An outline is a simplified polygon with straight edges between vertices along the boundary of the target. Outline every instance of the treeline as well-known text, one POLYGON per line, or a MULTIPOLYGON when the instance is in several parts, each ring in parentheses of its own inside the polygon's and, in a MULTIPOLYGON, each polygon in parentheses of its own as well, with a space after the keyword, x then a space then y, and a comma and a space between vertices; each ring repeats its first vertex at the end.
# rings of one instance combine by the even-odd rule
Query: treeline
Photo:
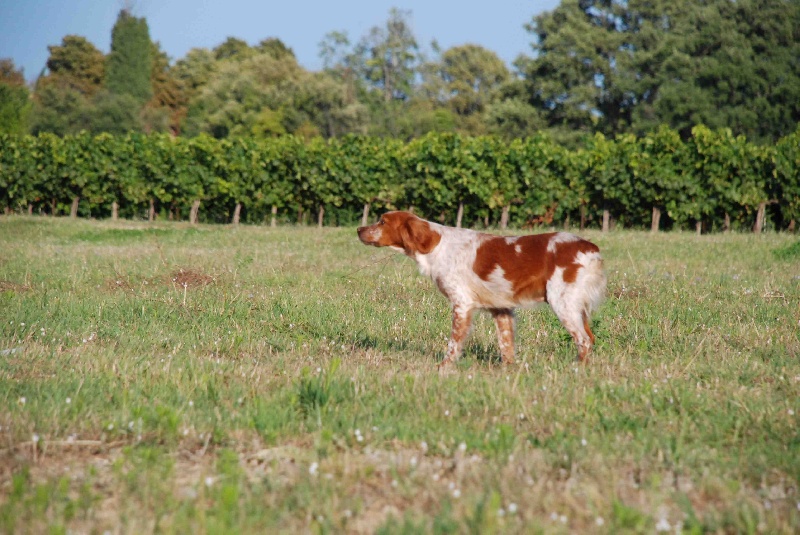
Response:
POLYGON ((800 2, 781 0, 563 0, 555 9, 518 21, 508 32, 525 28, 530 36, 530 56, 520 55, 511 67, 492 51, 471 43, 445 49, 420 43, 414 33, 412 13, 393 9, 386 20, 359 37, 332 30, 318 43, 323 69, 313 72, 301 67, 291 48, 274 37, 250 44, 233 36, 213 48, 193 48, 182 58, 169 58, 150 35, 146 19, 122 10, 113 28, 110 54, 104 54, 83 36, 65 35, 60 45, 50 46, 46 69, 30 89, 11 60, 0 60, 0 132, 74 134, 84 130, 94 133, 163 132, 189 137, 204 133, 216 138, 293 136, 334 138, 352 134, 409 140, 433 131, 475 136, 492 135, 509 139, 533 136, 543 131, 567 147, 576 148, 598 131, 611 139, 624 132, 642 136, 666 124, 687 141, 695 124, 729 129, 755 143, 772 144, 796 130, 800 115, 800 2))
POLYGON ((497 137, 429 134, 407 142, 385 138, 354 136, 326 140, 319 137, 309 141, 292 135, 265 139, 246 137, 218 140, 204 134, 190 139, 161 134, 41 136, 0 135, 0 205, 10 212, 105 218, 169 219, 224 223, 298 223, 326 225, 355 224, 388 209, 409 209, 442 223, 477 227, 508 226, 618 227, 708 231, 736 229, 794 230, 800 210, 800 130, 769 146, 755 145, 725 129, 714 130, 698 125, 685 142, 677 132, 665 127, 640 138, 627 133, 610 140, 599 133, 579 149, 568 150, 545 135, 507 141, 497 137))

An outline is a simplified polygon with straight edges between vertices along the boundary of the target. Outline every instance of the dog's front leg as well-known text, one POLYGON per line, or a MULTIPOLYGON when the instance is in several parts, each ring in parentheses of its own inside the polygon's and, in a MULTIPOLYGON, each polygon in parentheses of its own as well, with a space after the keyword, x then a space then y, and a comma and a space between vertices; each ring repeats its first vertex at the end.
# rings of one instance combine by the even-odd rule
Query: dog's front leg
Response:
POLYGON ((468 307, 455 305, 453 308, 453 316, 451 336, 448 345, 446 354, 443 360, 439 366, 440 370, 456 361, 461 355, 465 341, 471 329, 473 313, 473 309, 468 307))
POLYGON ((502 362, 505 364, 513 364, 515 361, 515 349, 514 345, 515 321, 513 309, 493 309, 491 312, 495 321, 497 332, 497 337, 501 355, 502 362))

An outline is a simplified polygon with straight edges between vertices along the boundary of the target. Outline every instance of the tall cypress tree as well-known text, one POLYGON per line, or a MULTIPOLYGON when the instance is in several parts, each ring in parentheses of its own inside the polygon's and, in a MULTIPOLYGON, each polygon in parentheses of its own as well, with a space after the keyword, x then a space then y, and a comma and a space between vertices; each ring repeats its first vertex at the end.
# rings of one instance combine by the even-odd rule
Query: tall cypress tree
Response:
POLYGON ((121 95, 127 94, 132 96, 143 105, 152 97, 152 88, 151 77, 153 58, 148 26, 145 19, 132 16, 128 10, 122 9, 112 31, 111 50, 107 60, 106 73, 106 87, 112 94, 121 95))

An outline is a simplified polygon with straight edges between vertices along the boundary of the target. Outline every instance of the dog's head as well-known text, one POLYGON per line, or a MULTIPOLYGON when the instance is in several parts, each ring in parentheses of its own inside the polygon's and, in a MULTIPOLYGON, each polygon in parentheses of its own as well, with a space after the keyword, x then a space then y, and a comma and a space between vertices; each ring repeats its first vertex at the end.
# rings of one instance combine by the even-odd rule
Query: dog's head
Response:
POLYGON ((357 228, 358 236, 362 243, 379 247, 390 247, 401 251, 410 256, 418 253, 423 254, 428 254, 437 246, 441 238, 440 234, 431 228, 428 222, 408 212, 396 211, 385 213, 375 225, 357 228))

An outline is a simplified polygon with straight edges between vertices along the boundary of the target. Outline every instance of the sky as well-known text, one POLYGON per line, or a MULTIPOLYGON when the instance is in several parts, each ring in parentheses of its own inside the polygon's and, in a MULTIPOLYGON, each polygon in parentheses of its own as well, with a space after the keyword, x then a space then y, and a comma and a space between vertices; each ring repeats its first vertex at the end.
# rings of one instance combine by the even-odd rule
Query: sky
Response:
POLYGON ((435 39, 443 50, 463 44, 477 44, 494 52, 510 66, 519 54, 531 55, 532 36, 523 28, 536 14, 556 8, 560 0, 498 0, 471 2, 464 0, 279 0, 52 0, 0 0, 0 58, 11 58, 29 81, 34 80, 46 65, 49 45, 60 45, 63 37, 71 34, 85 37, 104 53, 109 52, 112 29, 121 7, 132 4, 133 15, 147 19, 151 39, 158 42, 173 62, 183 57, 192 47, 213 48, 230 36, 243 39, 253 46, 264 39, 276 37, 293 50, 301 66, 312 71, 320 70, 319 43, 332 31, 346 32, 351 43, 357 43, 374 26, 384 27, 392 7, 409 12, 412 31, 424 53, 431 54, 430 43, 435 39))

